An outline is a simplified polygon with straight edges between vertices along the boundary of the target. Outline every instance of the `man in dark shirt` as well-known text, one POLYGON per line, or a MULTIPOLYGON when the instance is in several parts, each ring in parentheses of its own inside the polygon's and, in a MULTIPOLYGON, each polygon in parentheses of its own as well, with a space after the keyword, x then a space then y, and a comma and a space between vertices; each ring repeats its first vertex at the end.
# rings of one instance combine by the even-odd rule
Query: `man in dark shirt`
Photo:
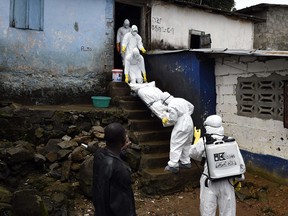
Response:
POLYGON ((126 138, 126 132, 122 125, 118 123, 112 123, 105 127, 104 136, 106 143, 106 148, 101 148, 94 153, 93 176, 93 202, 95 210, 95 216, 136 216, 134 196, 131 186, 131 170, 120 157, 121 149, 125 148, 126 138))

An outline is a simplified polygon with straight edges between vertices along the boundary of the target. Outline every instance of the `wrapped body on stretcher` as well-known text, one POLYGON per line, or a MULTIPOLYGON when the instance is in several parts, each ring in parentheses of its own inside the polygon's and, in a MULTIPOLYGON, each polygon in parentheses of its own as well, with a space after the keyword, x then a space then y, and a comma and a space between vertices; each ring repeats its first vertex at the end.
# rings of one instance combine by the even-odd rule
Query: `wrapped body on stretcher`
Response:
MULTIPOLYGON (((163 93, 160 89, 156 87, 155 82, 156 81, 152 81, 152 82, 140 84, 136 83, 134 84, 130 83, 129 85, 132 91, 134 91, 147 106, 152 112, 155 115, 161 120, 165 117, 167 117, 167 106, 162 102, 161 97, 163 93)), ((172 126, 174 125, 170 122, 169 122, 162 126, 167 127, 172 126)))

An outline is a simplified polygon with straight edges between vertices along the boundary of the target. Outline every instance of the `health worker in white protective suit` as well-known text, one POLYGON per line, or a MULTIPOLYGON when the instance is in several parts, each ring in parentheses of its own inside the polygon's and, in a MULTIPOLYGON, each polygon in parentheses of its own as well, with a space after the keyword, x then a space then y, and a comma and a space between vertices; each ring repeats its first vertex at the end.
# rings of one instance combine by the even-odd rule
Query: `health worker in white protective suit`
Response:
POLYGON ((117 32, 116 41, 116 47, 118 54, 119 52, 122 58, 122 62, 124 67, 124 53, 121 52, 121 48, 123 39, 125 34, 129 33, 131 30, 130 25, 130 21, 127 19, 125 19, 123 24, 124 25, 120 27, 117 32))
POLYGON ((135 84, 136 82, 139 83, 147 82, 146 73, 145 68, 144 59, 140 54, 139 50, 136 48, 134 48, 131 54, 128 55, 125 59, 125 66, 124 70, 125 78, 125 82, 128 83, 130 79, 130 83, 135 84), (143 78, 142 76, 143 74, 143 78))
MULTIPOLYGON (((208 174, 207 159, 204 165, 204 170, 202 175, 200 179, 200 210, 201 216, 216 216, 217 203, 219 207, 219 216, 236 216, 236 206, 235 193, 233 183, 233 179, 225 179, 214 181, 208 180, 208 174)), ((224 129, 222 126, 222 118, 217 115, 212 115, 207 117, 204 123, 206 134, 214 134, 211 136, 215 139, 221 139, 224 137, 220 135, 224 135, 224 129)), ((189 153, 190 157, 195 160, 201 161, 203 156, 205 159, 205 149, 203 137, 201 137, 198 142, 191 146, 189 153)), ((242 178, 236 180, 244 180, 244 175, 242 175, 242 178)))
MULTIPOLYGON (((134 48, 137 48, 143 52, 141 53, 146 53, 146 51, 144 47, 143 46, 142 39, 140 35, 138 33, 138 28, 136 25, 132 25, 131 30, 129 33, 125 34, 122 43, 121 47, 122 46, 121 50, 125 57, 124 56, 124 61, 126 64, 125 58, 130 54, 131 54, 134 48)), ((125 66, 126 68, 126 65, 125 66)))
POLYGON ((174 124, 174 126, 171 134, 170 143, 170 147, 169 160, 168 164, 165 168, 165 170, 175 173, 179 172, 179 168, 191 168, 191 161, 189 155, 189 150, 192 142, 193 136, 193 121, 191 116, 194 110, 194 106, 186 100, 182 98, 176 98, 171 95, 167 92, 164 92, 162 96, 163 103, 167 105, 168 108, 167 113, 167 117, 163 118, 162 122, 164 126, 169 122, 174 124))

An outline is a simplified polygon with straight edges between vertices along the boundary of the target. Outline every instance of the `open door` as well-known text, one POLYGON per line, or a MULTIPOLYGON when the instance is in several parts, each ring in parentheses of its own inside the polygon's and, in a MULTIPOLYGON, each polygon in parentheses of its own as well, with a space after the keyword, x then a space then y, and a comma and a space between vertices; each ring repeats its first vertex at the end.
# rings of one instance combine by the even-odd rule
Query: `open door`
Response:
POLYGON ((117 2, 115 4, 115 27, 114 31, 115 33, 114 42, 115 46, 114 51, 114 68, 123 68, 121 56, 117 51, 116 48, 116 42, 117 30, 122 26, 125 19, 128 19, 130 22, 130 27, 135 24, 138 28, 138 33, 142 32, 141 31, 141 7, 131 5, 117 2))

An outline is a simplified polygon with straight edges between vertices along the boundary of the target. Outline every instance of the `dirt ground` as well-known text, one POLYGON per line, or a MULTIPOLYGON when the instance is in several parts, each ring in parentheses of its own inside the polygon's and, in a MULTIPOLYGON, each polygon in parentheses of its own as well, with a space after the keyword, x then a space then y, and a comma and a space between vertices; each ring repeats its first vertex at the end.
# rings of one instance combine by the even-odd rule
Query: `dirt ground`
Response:
MULTIPOLYGON (((242 186, 242 188, 237 194, 237 216, 288 216, 288 186, 280 185, 253 174, 247 173, 245 175, 246 179, 242 186)), ((186 188, 185 191, 166 196, 145 197, 137 190, 137 182, 133 185, 136 204, 137 214, 139 216, 149 215, 154 216, 178 216, 183 215, 196 216, 200 215, 199 210, 199 188, 186 188)), ((81 195, 75 201, 75 215, 90 216, 94 214, 94 209, 91 201, 81 195)))

